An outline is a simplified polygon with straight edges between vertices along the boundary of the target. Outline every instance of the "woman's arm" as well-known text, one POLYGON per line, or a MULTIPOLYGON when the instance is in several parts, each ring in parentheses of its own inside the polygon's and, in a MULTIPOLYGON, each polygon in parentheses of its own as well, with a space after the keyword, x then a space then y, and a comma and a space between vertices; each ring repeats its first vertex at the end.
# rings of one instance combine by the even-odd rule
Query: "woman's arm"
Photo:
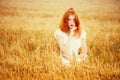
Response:
POLYGON ((82 51, 82 54, 87 55, 87 46, 86 39, 85 37, 82 41, 81 47, 82 51))
POLYGON ((66 43, 64 43, 64 37, 58 36, 57 37, 57 41, 60 48, 60 50, 62 54, 63 57, 69 59, 70 61, 71 57, 71 51, 72 51, 71 47, 72 37, 68 37, 68 39, 66 43))
POLYGON ((75 31, 71 30, 70 35, 69 35, 67 40, 65 44, 64 42, 64 38, 65 38, 62 34, 61 36, 59 32, 59 34, 57 33, 55 37, 56 37, 59 47, 63 57, 68 58, 66 59, 71 59, 72 57, 72 48, 70 47, 72 47, 71 43, 72 45, 73 34, 74 36, 74 32, 75 31))
POLYGON ((64 43, 64 36, 58 35, 60 34, 56 35, 56 37, 58 42, 59 48, 60 46, 60 50, 62 54, 62 56, 68 59, 71 59, 72 57, 72 44, 74 33, 74 32, 77 28, 78 27, 73 27, 75 28, 70 29, 70 34, 69 35, 66 43, 64 43))
POLYGON ((88 56, 87 53, 87 46, 86 39, 85 37, 82 41, 81 47, 82 51, 82 54, 81 52, 80 57, 81 61, 86 60, 88 56))
POLYGON ((86 37, 86 33, 83 29, 81 36, 81 40, 82 38, 81 43, 81 48, 82 52, 79 57, 80 59, 80 61, 86 60, 88 56, 87 53, 87 48, 86 37))

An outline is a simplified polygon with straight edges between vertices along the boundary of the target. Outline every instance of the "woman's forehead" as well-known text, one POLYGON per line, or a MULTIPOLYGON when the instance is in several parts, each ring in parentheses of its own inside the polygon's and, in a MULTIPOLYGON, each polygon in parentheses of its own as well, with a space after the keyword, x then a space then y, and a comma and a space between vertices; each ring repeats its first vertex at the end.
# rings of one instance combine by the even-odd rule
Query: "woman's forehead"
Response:
POLYGON ((73 19, 76 17, 73 15, 69 15, 69 17, 67 18, 73 19))
POLYGON ((69 18, 75 18, 75 16, 73 15, 69 15, 69 18))

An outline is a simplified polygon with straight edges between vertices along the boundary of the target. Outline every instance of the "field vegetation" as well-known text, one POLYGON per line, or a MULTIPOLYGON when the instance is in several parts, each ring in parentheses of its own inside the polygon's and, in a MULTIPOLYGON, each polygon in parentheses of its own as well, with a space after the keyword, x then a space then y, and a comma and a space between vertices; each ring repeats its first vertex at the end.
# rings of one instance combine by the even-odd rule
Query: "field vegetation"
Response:
POLYGON ((120 0, 0 0, 0 80, 120 80, 120 0), (77 63, 73 63, 71 67, 61 67, 61 64, 59 56, 59 48, 56 40, 54 37, 54 33, 55 31, 58 27, 60 21, 65 11, 72 6, 77 12, 79 16, 82 28, 87 32, 88 59, 88 61, 86 62, 77 63))

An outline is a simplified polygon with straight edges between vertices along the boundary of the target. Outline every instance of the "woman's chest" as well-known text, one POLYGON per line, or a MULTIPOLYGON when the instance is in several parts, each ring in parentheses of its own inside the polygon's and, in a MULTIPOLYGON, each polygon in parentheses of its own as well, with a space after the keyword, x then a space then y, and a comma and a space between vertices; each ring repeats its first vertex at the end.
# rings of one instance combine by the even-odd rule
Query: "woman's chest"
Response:
POLYGON ((70 39, 70 42, 67 36, 66 38, 65 36, 64 41, 65 45, 68 41, 70 43, 70 47, 74 50, 78 50, 81 46, 81 38, 74 38, 70 39))

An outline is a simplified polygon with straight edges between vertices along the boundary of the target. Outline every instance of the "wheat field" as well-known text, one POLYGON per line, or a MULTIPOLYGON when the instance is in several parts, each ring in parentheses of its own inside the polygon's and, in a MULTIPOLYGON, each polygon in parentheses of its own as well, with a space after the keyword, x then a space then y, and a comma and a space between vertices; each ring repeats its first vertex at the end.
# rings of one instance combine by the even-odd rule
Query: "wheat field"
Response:
POLYGON ((120 0, 0 0, 0 80, 120 80, 120 0), (82 28, 87 32, 87 38, 88 56, 88 61, 86 62, 76 63, 72 63, 71 67, 61 67, 61 64, 59 56, 59 48, 56 40, 54 37, 54 33, 55 31, 58 27, 60 21, 65 11, 72 6, 77 12, 79 16, 82 28))

